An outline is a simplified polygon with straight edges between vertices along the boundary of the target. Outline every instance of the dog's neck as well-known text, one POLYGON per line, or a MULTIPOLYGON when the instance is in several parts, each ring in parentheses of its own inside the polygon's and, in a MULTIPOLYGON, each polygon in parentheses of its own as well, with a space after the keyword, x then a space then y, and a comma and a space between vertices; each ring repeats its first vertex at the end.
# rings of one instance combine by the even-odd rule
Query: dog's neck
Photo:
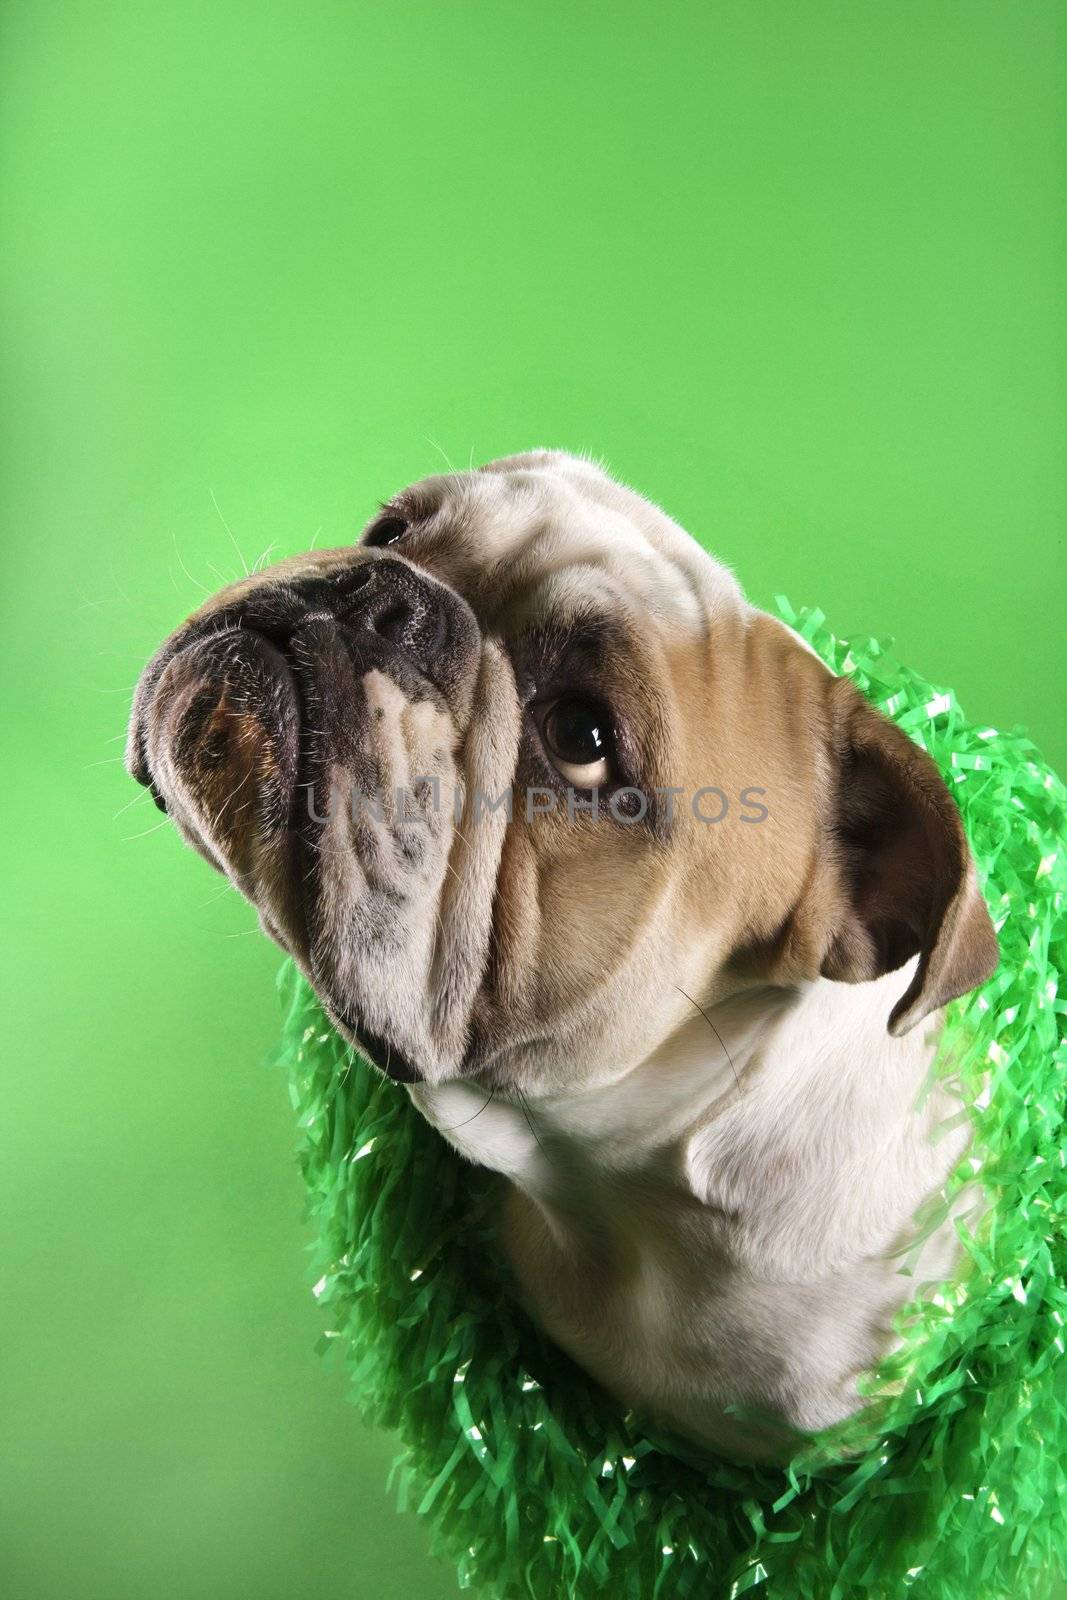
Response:
MULTIPOLYGON (((504 1174, 540 1209, 554 1234, 574 1245, 618 1228, 633 1231, 634 1211, 655 1217, 658 1230, 684 1214, 687 1231, 702 1212, 719 1250, 724 1219, 729 1219, 733 1254, 761 1276, 797 1281, 891 1247, 946 1168, 946 1152, 931 1145, 931 1132, 949 1109, 941 1090, 921 1099, 935 1045, 936 1025, 894 1041, 886 1032, 887 1014, 911 975, 905 969, 880 980, 852 986, 821 980, 798 989, 755 990, 704 1010, 698 1009, 647 1059, 616 1083, 578 1093, 529 1094, 511 1099, 470 1082, 412 1089, 419 1109, 465 1157, 504 1174)), ((952 1154, 963 1145, 958 1131, 951 1136, 952 1154)))

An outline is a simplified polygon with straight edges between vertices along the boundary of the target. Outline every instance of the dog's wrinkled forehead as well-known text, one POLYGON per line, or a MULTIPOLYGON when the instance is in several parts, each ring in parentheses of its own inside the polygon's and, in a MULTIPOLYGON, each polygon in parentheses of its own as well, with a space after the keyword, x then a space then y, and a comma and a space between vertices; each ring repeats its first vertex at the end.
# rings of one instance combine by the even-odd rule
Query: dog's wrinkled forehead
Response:
POLYGON ((496 461, 475 472, 427 478, 398 494, 389 505, 411 524, 397 552, 437 574, 466 596, 485 626, 504 632, 522 620, 525 611, 551 609, 557 619, 592 609, 622 614, 701 636, 717 612, 736 609, 742 602, 736 581, 658 507, 611 478, 593 463, 567 454, 545 451, 496 461))

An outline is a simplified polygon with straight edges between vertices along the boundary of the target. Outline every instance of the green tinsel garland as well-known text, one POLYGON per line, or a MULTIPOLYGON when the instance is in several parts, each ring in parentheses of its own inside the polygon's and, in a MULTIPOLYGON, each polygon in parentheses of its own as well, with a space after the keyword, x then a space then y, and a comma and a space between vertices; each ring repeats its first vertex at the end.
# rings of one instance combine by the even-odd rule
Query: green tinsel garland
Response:
MULTIPOLYGON (((316 1291, 330 1321, 326 1340, 342 1344, 361 1411, 401 1435, 400 1500, 428 1519, 436 1549, 457 1564, 461 1583, 500 1600, 608 1597, 612 1600, 756 1599, 806 1600, 1036 1600, 1052 1592, 1067 1545, 1067 1399, 1065 1371, 1067 1156, 1063 1126, 1067 1059, 1060 977, 1067 963, 1065 789, 1024 736, 969 725, 953 696, 898 665, 874 639, 836 640, 818 611, 795 612, 779 601, 782 616, 934 757, 959 802, 1001 943, 1002 967, 984 988, 952 1006, 939 1059, 964 1087, 989 1208, 974 1237, 963 1228, 967 1262, 957 1281, 912 1302, 899 1321, 904 1343, 869 1380, 870 1411, 811 1442, 786 1470, 735 1467, 650 1433, 603 1394, 533 1327, 516 1305, 493 1230, 501 1180, 462 1162, 413 1109, 404 1090, 381 1077, 332 1033, 309 988, 289 967, 282 977, 288 1014, 285 1052, 303 1139, 301 1158, 320 1239, 323 1277, 316 1291)), ((952 1178, 949 1194, 974 1176, 969 1159, 952 1178)))

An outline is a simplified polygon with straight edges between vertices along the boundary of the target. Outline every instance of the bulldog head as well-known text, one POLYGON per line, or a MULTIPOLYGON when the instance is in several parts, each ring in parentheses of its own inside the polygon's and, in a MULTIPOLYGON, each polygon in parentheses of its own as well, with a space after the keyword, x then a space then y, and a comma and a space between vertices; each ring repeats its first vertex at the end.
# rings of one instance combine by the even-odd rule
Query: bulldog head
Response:
POLYGON ((134 699, 127 763, 188 840, 258 908, 264 930, 298 961, 339 1029, 394 1078, 435 1084, 462 1077, 528 1090, 609 1083, 649 1056, 696 1006, 769 985, 784 990, 820 976, 855 983, 919 960, 887 1023, 898 1034, 991 973, 998 951, 956 809, 931 761, 785 627, 746 603, 733 577, 660 510, 586 460, 540 451, 466 473, 429 478, 392 498, 354 546, 295 557, 222 590, 174 633, 146 668, 134 699))

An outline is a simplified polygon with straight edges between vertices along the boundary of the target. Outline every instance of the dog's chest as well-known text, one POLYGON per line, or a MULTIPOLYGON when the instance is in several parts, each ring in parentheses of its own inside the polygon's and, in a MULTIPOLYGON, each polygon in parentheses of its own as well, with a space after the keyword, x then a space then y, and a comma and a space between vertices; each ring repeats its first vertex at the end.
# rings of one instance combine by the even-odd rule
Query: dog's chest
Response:
POLYGON ((503 1221, 503 1240, 531 1312, 551 1336, 606 1388, 629 1405, 642 1407, 685 1433, 727 1450, 774 1454, 778 1432, 749 1421, 737 1436, 726 1409, 735 1405, 771 1413, 799 1428, 819 1428, 849 1413, 857 1405, 854 1377, 871 1365, 889 1335, 889 1323, 903 1292, 893 1269, 880 1262, 861 1262, 808 1282, 756 1277, 747 1265, 740 1217, 708 1207, 694 1208, 650 1191, 643 1202, 630 1191, 628 1207, 612 1221, 590 1209, 582 1219, 549 1212, 513 1188, 503 1221))
MULTIPOLYGON (((893 1315, 914 1291, 916 1278, 902 1275, 898 1255, 918 1205, 936 1189, 961 1152, 962 1133, 932 1146, 929 1129, 946 1111, 934 1095, 916 1109, 931 1050, 920 1040, 885 1043, 883 996, 873 996, 877 1025, 862 1025, 865 996, 846 997, 853 1027, 842 1027, 841 1000, 831 1016, 790 1017, 773 1050, 742 1062, 743 1086, 700 1108, 686 1127, 675 1126, 670 1104, 644 1084, 631 1085, 641 1116, 620 1115, 618 1089, 602 1105, 556 1110, 493 1099, 470 1084, 414 1093, 417 1102, 464 1156, 507 1175, 512 1186, 502 1220, 502 1239, 532 1314, 567 1352, 617 1397, 729 1453, 774 1457, 789 1445, 781 1423, 808 1430, 827 1426, 858 1407, 857 1379, 891 1343, 893 1315), (811 1029, 824 1041, 830 1021, 843 1044, 837 1053, 811 1051, 811 1029), (726 1408, 739 1406, 783 1419, 776 1424, 736 1420, 726 1408)), ((946 1277, 953 1267, 955 1236, 947 1224, 926 1243, 918 1276, 946 1277)))

